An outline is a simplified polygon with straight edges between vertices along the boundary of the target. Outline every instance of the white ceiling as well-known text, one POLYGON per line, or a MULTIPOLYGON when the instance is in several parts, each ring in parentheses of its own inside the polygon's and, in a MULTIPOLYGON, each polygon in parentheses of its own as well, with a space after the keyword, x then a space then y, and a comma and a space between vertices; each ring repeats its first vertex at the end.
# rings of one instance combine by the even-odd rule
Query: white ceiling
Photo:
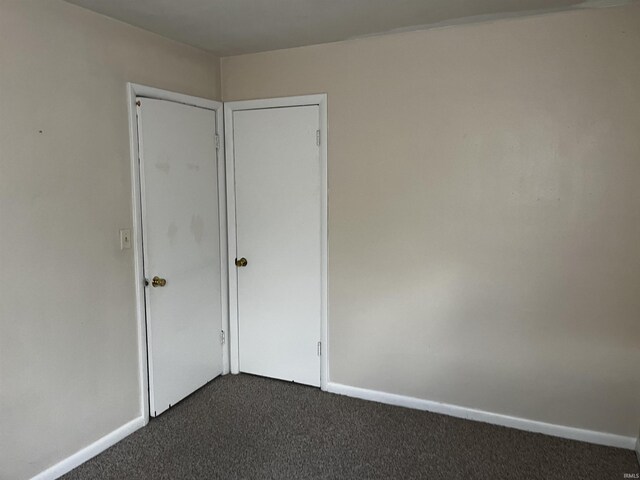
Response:
POLYGON ((255 52, 330 42, 400 30, 405 30, 540 12, 562 10, 578 7, 607 6, 614 4, 628 3, 633 0, 359 0, 65 0, 72 3, 181 42, 202 48, 221 55, 255 52))

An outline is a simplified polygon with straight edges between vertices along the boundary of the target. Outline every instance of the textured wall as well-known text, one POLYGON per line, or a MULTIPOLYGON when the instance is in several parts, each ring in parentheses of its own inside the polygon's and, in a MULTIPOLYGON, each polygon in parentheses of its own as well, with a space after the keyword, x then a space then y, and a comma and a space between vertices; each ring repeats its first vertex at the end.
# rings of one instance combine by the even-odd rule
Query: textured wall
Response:
POLYGON ((329 285, 330 379, 335 382, 455 404, 535 420, 636 437, 640 413, 640 4, 619 8, 571 12, 393 35, 222 59, 223 99, 232 100, 327 92, 329 101, 329 285))
POLYGON ((120 251, 118 229, 132 227, 129 146, 126 82, 130 81, 210 98, 219 98, 219 59, 210 55, 57 0, 1 0, 0 5, 0 479, 23 479, 39 472, 140 415, 137 346, 132 250, 120 251))

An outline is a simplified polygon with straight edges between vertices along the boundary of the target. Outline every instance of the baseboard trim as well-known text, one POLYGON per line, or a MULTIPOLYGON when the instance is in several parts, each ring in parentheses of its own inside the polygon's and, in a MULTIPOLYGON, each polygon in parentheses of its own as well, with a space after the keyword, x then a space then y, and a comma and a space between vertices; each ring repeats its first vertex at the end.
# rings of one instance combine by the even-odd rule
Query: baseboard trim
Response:
POLYGON ((90 459, 97 455, 145 425, 145 418, 141 416, 127 423, 99 439, 93 443, 45 470, 32 478, 32 480, 52 480, 60 477, 90 459))
POLYGON ((464 407, 406 396, 344 385, 339 383, 329 382, 327 386, 328 392, 387 404, 421 410, 513 428, 526 431, 540 433, 563 438, 625 449, 634 450, 636 443, 636 438, 576 428, 531 420, 464 407))

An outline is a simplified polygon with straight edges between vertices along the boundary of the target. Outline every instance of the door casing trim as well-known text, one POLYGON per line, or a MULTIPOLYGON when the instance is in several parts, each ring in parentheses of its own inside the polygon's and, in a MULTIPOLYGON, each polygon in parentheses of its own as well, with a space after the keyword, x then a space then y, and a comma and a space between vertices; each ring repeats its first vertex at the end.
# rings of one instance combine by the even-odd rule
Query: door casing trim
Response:
POLYGON ((234 261, 237 255, 234 157, 233 138, 233 113, 237 111, 299 106, 318 106, 320 117, 321 204, 321 332, 320 339, 322 343, 320 369, 320 385, 322 390, 327 390, 329 379, 329 357, 330 351, 328 339, 328 184, 327 151, 328 130, 327 119, 327 93, 297 96, 224 102, 225 152, 227 178, 227 219, 229 275, 229 340, 230 370, 233 375, 239 373, 239 342, 237 272, 234 261))
MULTIPOLYGON (((146 425, 149 421, 149 389, 146 314, 143 254, 141 192, 138 143, 138 128, 136 102, 136 97, 142 97, 169 101, 216 111, 216 133, 219 138, 219 147, 217 151, 219 209, 222 323, 227 338, 229 330, 228 299, 227 219, 225 169, 222 153, 224 149, 223 120, 223 106, 222 102, 197 97, 137 84, 128 82, 127 87, 127 94, 129 125, 131 179, 132 211, 132 239, 134 262, 134 278, 136 309, 140 397, 140 413, 146 425)), ((229 373, 229 342, 227 341, 222 345, 223 363, 223 374, 229 373)))

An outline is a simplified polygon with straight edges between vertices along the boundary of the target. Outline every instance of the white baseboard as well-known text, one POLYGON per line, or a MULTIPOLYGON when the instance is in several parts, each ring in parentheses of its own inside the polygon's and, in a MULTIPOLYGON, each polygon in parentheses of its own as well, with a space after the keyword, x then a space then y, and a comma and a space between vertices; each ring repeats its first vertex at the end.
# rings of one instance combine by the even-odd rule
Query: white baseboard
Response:
POLYGON ((332 393, 399 406, 421 410, 477 421, 533 432, 596 444, 633 450, 636 445, 636 438, 547 423, 478 410, 469 408, 411 397, 344 385, 332 382, 328 382, 327 391, 332 393))
POLYGON ((31 480, 53 480, 67 473, 78 466, 97 455, 145 425, 145 418, 141 416, 125 424, 72 455, 33 477, 31 480))

